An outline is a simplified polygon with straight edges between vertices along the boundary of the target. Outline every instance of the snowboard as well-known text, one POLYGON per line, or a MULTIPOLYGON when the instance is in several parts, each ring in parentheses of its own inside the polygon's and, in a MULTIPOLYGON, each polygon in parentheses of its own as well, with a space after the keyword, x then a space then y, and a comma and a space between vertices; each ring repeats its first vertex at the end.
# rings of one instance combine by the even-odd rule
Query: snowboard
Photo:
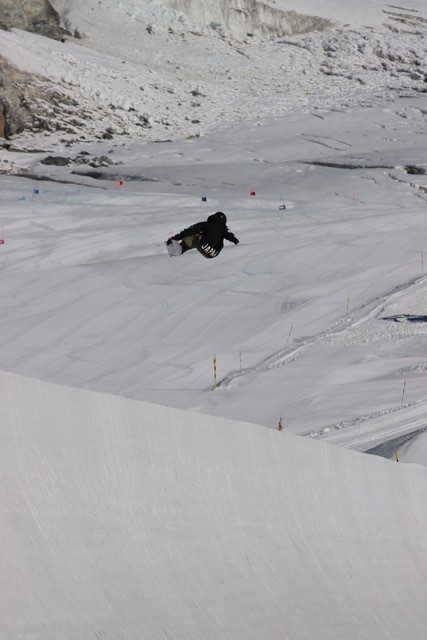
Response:
POLYGON ((182 254, 182 248, 179 242, 175 240, 171 240, 173 241, 169 244, 165 243, 170 257, 173 257, 178 256, 182 254))

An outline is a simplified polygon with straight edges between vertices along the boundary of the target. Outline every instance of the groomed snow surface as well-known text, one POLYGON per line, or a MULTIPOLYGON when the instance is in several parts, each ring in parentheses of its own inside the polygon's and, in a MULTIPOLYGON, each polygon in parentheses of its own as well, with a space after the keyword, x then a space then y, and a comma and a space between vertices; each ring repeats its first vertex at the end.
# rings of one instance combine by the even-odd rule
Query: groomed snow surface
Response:
POLYGON ((383 454, 392 458, 409 433, 418 437, 406 453, 425 465, 422 435, 425 425, 425 273, 426 197, 421 176, 408 175, 402 167, 409 162, 422 163, 425 143, 418 98, 356 110, 245 125, 201 140, 115 149, 111 156, 126 163, 102 169, 104 181, 71 173, 69 168, 39 166, 40 154, 27 159, 29 167, 64 183, 8 176, 1 177, 4 232, 0 289, 3 311, 0 356, 4 368, 24 375, 200 411, 183 411, 2 373, 1 436, 1 495, 0 635, 8 640, 191 638, 326 640, 422 640, 427 622, 426 467, 393 462, 326 444, 323 438, 362 452, 389 443, 383 454), (217 209, 225 209, 240 246, 229 245, 211 262, 192 252, 174 260, 168 257, 163 238, 217 209), (217 354, 220 386, 213 391, 212 355, 217 354), (354 169, 315 165, 312 161, 361 166, 354 169), (276 430, 280 415, 286 431, 276 430))
POLYGON ((422 640, 427 622, 425 606, 427 553, 425 496, 427 489, 427 473, 423 467, 393 464, 385 460, 255 426, 91 392, 76 390, 4 373, 0 375, 3 395, 0 407, 2 483, 0 601, 1 637, 9 640, 34 639, 50 640, 92 638, 134 640, 149 638, 200 639, 273 639, 422 640))
MULTIPOLYGON (((406 415, 425 398, 426 355, 425 286, 426 176, 407 174, 405 165, 425 166, 425 97, 401 98, 391 102, 328 113, 246 123, 196 140, 146 145, 93 145, 89 157, 104 152, 116 165, 94 168, 79 164, 57 167, 40 164, 45 154, 26 154, 28 170, 51 179, 38 182, 27 177, 3 176, 1 193, 5 242, 1 247, 0 295, 3 309, 0 356, 3 368, 23 375, 277 428, 280 416, 288 432, 327 438, 361 425, 372 432, 372 441, 366 438, 363 451, 378 446, 378 418, 398 417, 406 430, 406 415), (169 258, 163 241, 170 235, 220 209, 226 211, 231 229, 241 241, 237 247, 228 243, 217 259, 208 261, 192 251, 175 260, 169 258), (218 389, 214 392, 213 357, 217 357, 218 389)), ((421 415, 411 432, 418 436, 426 426, 421 415)), ((74 160, 77 154, 65 146, 61 153, 74 160)), ((386 441, 407 433, 389 433, 385 424, 386 441)), ((401 461, 406 453, 399 447, 401 461)))
POLYGON ((22 135, 0 152, 0 274, 0 382, 3 393, 0 408, 0 640, 391 640, 425 640, 427 625, 427 394, 427 218, 426 97, 422 76, 425 54, 423 6, 414 0, 397 7, 378 2, 267 2, 273 7, 298 10, 351 24, 351 28, 293 37, 286 42, 239 42, 204 30, 210 4, 182 0, 163 2, 108 2, 110 20, 105 21, 105 3, 57 0, 54 5, 87 35, 82 44, 52 42, 24 32, 0 32, 2 54, 25 71, 38 70, 98 114, 69 134, 22 135), (217 210, 224 210, 240 245, 227 245, 216 260, 206 260, 194 252, 170 259, 163 240, 217 210), (112 122, 133 135, 93 140, 112 122), (150 13, 159 20, 156 33, 139 37, 150 13), (150 117, 139 142, 135 120, 144 108, 150 117), (43 165, 47 154, 68 157, 69 166, 43 165), (186 25, 170 7, 194 7, 186 25), (255 80, 241 71, 253 67, 255 80))

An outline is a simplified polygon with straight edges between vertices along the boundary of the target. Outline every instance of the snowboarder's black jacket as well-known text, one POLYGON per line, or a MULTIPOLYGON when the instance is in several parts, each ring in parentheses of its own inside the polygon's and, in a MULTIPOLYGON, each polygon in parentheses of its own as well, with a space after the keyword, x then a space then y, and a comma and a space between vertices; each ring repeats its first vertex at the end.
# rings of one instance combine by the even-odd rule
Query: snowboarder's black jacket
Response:
POLYGON ((206 257, 213 257, 219 254, 223 247, 224 238, 237 245, 239 241, 226 225, 227 218, 223 212, 216 212, 208 217, 206 221, 197 223, 185 229, 179 233, 173 236, 173 240, 182 240, 190 236, 196 236, 198 239, 197 246, 198 250, 206 255, 206 257))

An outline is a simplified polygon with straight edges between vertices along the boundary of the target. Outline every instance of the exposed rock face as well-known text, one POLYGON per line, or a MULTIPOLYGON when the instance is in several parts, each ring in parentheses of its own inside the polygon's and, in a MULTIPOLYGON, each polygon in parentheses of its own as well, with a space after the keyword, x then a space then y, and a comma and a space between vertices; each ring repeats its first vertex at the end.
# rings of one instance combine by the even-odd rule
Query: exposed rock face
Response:
MULTIPOLYGON (((45 131, 69 131, 74 117, 82 111, 73 99, 58 91, 52 83, 46 79, 17 70, 0 56, 0 115, 0 137, 9 138, 26 130, 30 130, 35 133, 45 131)), ((88 118, 89 114, 84 113, 84 117, 88 118)))
POLYGON ((0 137, 7 138, 16 133, 23 131, 27 125, 31 123, 31 116, 29 111, 26 107, 26 101, 24 87, 27 86, 27 92, 31 90, 28 85, 29 76, 12 68, 4 59, 0 58, 0 113, 2 113, 2 127, 0 121, 0 137))
POLYGON ((59 40, 63 39, 64 31, 60 26, 60 19, 58 14, 53 8, 48 0, 0 0, 0 25, 4 28, 10 28, 14 27, 36 33, 41 35, 59 40))
POLYGON ((4 107, 0 102, 0 138, 5 138, 5 122, 4 107))

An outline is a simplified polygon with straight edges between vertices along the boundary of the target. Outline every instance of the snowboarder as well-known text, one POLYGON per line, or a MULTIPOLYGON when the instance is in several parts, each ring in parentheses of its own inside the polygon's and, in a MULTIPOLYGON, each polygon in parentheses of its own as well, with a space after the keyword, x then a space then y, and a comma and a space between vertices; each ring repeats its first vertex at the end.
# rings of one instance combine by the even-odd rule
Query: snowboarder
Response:
POLYGON ((205 258, 214 258, 219 254, 223 247, 223 240, 226 239, 236 245, 240 242, 229 229, 226 225, 227 220, 226 215, 219 211, 207 217, 207 221, 197 223, 187 228, 168 239, 166 243, 170 256, 179 255, 191 249, 196 248, 205 258))

